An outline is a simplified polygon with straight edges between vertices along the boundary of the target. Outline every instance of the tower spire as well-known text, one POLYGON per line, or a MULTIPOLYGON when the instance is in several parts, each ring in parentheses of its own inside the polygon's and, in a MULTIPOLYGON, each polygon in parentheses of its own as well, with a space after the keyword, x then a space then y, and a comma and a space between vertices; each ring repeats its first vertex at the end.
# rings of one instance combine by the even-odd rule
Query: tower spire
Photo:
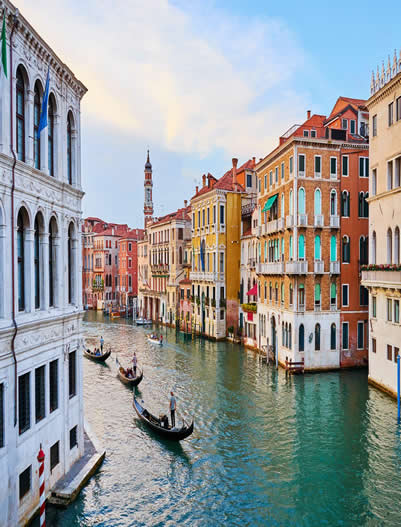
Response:
POLYGON ((150 162, 149 151, 147 149, 147 161, 146 159, 144 174, 145 174, 144 183, 144 217, 145 229, 152 218, 154 210, 153 208, 152 193, 153 182, 152 179, 152 166, 150 162))

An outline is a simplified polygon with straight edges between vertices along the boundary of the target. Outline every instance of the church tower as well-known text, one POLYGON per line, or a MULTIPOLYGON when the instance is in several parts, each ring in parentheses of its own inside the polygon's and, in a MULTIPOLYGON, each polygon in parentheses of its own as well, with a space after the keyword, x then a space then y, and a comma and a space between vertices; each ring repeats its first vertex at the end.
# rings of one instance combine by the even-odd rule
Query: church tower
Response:
POLYGON ((144 213, 145 229, 147 225, 152 218, 154 210, 153 208, 152 193, 153 182, 152 181, 152 166, 150 162, 149 155, 149 149, 147 152, 147 159, 144 172, 145 176, 144 183, 144 213))

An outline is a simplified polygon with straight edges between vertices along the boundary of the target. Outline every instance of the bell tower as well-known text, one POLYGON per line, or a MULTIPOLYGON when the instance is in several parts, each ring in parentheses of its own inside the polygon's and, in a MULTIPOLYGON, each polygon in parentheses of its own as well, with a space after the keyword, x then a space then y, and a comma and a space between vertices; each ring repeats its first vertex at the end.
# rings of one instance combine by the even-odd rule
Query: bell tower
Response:
POLYGON ((152 166, 150 162, 149 155, 149 149, 147 152, 147 159, 144 172, 145 176, 144 181, 144 217, 145 229, 147 225, 152 218, 154 210, 153 208, 152 193, 153 182, 152 181, 152 166))

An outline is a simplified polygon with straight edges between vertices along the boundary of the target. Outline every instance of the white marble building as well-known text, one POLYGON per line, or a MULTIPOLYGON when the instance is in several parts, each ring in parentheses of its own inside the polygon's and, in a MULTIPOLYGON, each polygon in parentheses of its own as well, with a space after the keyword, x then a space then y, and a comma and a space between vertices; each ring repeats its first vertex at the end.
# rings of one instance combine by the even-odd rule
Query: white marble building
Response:
POLYGON ((9 1, 0 1, 0 10, 7 10, 7 45, 8 79, 1 72, 0 93, 0 475, 0 525, 24 524, 39 506, 39 483, 37 455, 41 444, 45 454, 45 476, 46 494, 84 452, 81 337, 82 296, 80 223, 82 199, 80 157, 80 102, 87 89, 41 38, 9 1), (48 67, 50 71, 50 89, 47 126, 38 139, 36 133, 48 67))

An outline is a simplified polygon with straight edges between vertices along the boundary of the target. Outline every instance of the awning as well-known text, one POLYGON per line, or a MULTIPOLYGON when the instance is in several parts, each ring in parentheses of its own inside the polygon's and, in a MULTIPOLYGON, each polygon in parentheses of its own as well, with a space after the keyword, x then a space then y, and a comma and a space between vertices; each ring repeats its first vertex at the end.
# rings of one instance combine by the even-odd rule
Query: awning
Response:
POLYGON ((278 194, 275 195, 270 197, 265 204, 263 210, 262 208, 262 212, 264 212, 269 211, 275 202, 277 198, 278 194))
POLYGON ((257 284, 255 284, 247 293, 248 296, 257 296, 257 284))

